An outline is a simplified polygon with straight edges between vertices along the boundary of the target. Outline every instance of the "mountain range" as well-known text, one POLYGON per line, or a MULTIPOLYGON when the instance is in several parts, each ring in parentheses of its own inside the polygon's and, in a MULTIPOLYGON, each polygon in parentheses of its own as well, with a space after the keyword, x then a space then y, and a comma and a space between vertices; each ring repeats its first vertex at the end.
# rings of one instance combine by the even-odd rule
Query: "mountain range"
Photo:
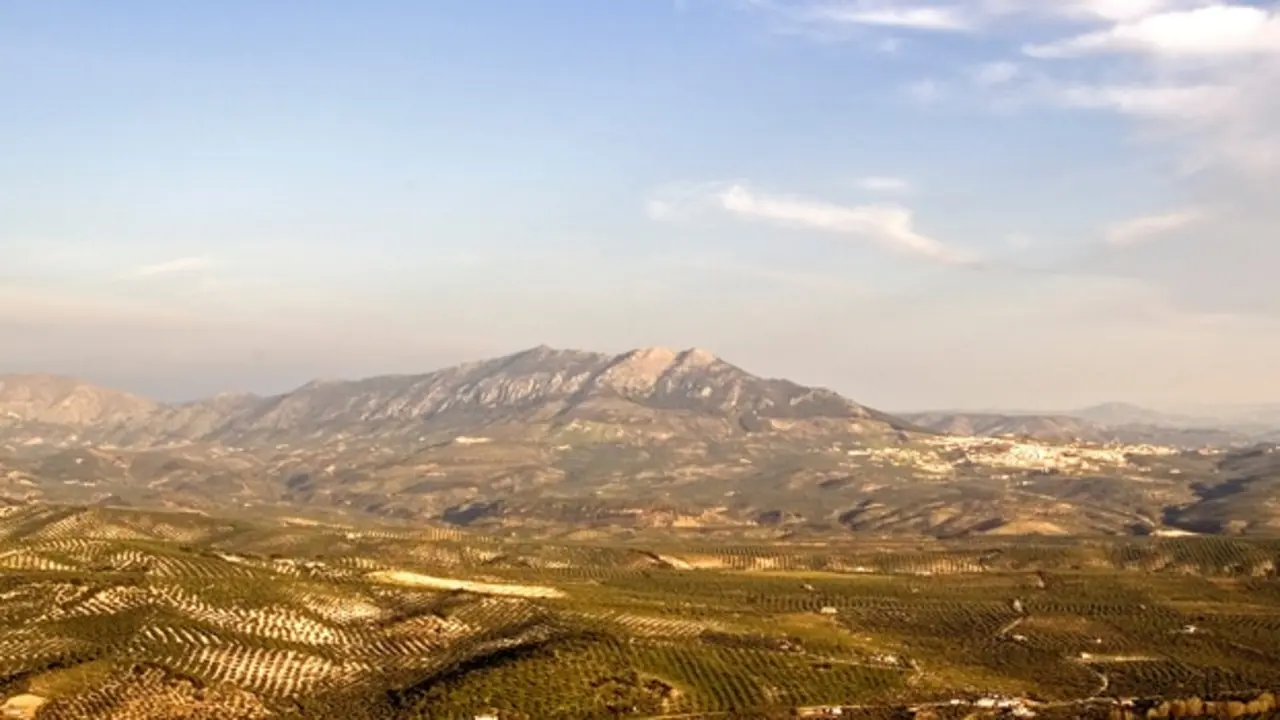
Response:
POLYGON ((1043 413, 947 412, 899 413, 898 417, 937 432, 959 435, 1000 437, 1025 437, 1058 442, 1124 443, 1133 444, 1147 443, 1188 448, 1206 447, 1239 447, 1261 442, 1280 440, 1280 425, 1241 426, 1237 425, 1216 425, 1212 423, 1181 425, 1150 421, 1163 415, 1150 411, 1144 415, 1149 421, 1137 422, 1131 419, 1091 420, 1082 412, 1076 413, 1048 414, 1043 413))
POLYGON ((1280 439, 1280 406, 1269 405, 1205 408, 1195 412, 1170 412, 1155 410, 1127 403, 1111 402, 1078 409, 1055 412, 1031 411, 939 411, 898 413, 899 417, 907 418, 941 432, 956 432, 964 434, 1019 435, 1048 439, 1083 439, 1095 442, 1153 442, 1189 446, 1227 446, 1280 439))
POLYGON ((498 424, 561 425, 572 421, 617 423, 636 427, 670 425, 700 433, 731 434, 769 427, 774 423, 829 423, 883 430, 907 427, 907 422, 858 404, 830 391, 756 377, 704 350, 639 349, 616 356, 542 346, 503 357, 419 375, 385 376, 353 381, 316 381, 279 396, 222 395, 192 403, 165 405, 119 391, 98 388, 73 379, 44 375, 0 375, 0 413, 13 425, 61 427, 98 440, 134 446, 188 441, 241 442, 280 442, 324 436, 415 435, 498 424))
MULTIPOLYGON (((204 512, 231 507, 239 511, 493 526, 511 531, 632 532, 648 527, 801 535, 848 531, 952 536, 976 533, 1072 534, 1195 531, 1268 532, 1280 515, 1255 500, 1280 482, 1274 455, 1257 448, 1208 452, 1190 447, 1242 443, 1251 438, 1227 432, 1128 424, 1109 426, 1077 417, 974 414, 888 414, 826 390, 754 375, 703 350, 640 349, 615 355, 543 347, 424 374, 313 382, 277 396, 221 395, 192 403, 164 404, 58 376, 0 375, 0 498, 117 505, 158 506, 204 512), (1251 498, 1252 507, 1236 507, 1234 497, 1251 498)), ((1112 407, 1111 417, 1135 418, 1112 407)))

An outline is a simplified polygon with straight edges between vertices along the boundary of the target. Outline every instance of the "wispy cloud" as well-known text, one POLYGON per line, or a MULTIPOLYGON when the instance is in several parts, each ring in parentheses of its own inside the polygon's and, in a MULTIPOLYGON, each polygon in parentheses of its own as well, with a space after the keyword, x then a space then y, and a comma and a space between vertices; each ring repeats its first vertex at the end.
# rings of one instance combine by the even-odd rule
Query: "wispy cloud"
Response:
MULTIPOLYGON (((961 71, 969 87, 984 91, 977 97, 998 110, 1037 104, 1069 109, 1113 112, 1131 118, 1145 130, 1143 137, 1161 137, 1180 157, 1181 169, 1189 173, 1206 170, 1280 177, 1280 65, 1280 5, 1271 0, 969 0, 752 0, 739 4, 763 12, 777 22, 802 29, 794 34, 828 41, 841 38, 876 44, 903 30, 968 33, 992 37, 1022 49, 1017 57, 999 58, 961 71)), ((947 71, 937 70, 899 89, 909 99, 923 105, 965 100, 974 96, 955 91, 947 71)))
POLYGON ((1226 56, 1244 54, 1280 54, 1280 16, 1259 7, 1217 4, 1188 10, 1158 13, 1119 23, 1105 29, 1086 33, 1047 43, 1028 45, 1024 51, 1033 57, 1050 58, 1074 57, 1091 54, 1132 52, 1168 56, 1226 56))
POLYGON ((914 226, 914 215, 909 209, 895 203, 877 203, 861 205, 847 205, 793 195, 763 192, 744 181, 706 183, 676 183, 660 188, 646 202, 645 209, 651 219, 662 222, 683 222, 718 214, 793 228, 846 236, 870 242, 893 252, 940 264, 968 264, 976 261, 971 254, 942 243, 917 231, 914 226))
POLYGON ((716 205, 715 196, 731 183, 721 182, 673 182, 656 189, 644 203, 645 214, 651 219, 660 222, 677 222, 699 214, 707 209, 716 205))
POLYGON ((909 99, 921 104, 931 104, 941 100, 944 94, 944 89, 941 83, 931 78, 925 78, 910 83, 903 87, 903 91, 909 99))
POLYGON ((1058 13, 1065 17, 1072 18, 1098 19, 1110 21, 1124 21, 1184 6, 1197 4, 1198 0, 1077 0, 1069 1, 1065 0, 1057 6, 1058 13))
POLYGON ((1128 21, 1142 18, 1155 13, 1205 5, 1207 0, 1061 0, 1054 2, 1039 0, 951 0, 944 2, 931 2, 923 0, 735 0, 739 7, 766 13, 789 24, 807 26, 815 37, 829 38, 839 33, 830 32, 853 28, 939 32, 974 32, 987 30, 1012 20, 1027 19, 1035 21, 1128 21))
POLYGON ((976 30, 985 19, 982 8, 970 0, 939 3, 926 0, 903 1, 899 0, 727 0, 736 6, 762 14, 782 34, 804 37, 822 42, 853 40, 870 42, 867 46, 880 52, 896 52, 902 45, 898 37, 885 37, 885 33, 913 33, 917 34, 964 33, 976 30))
POLYGON ((1017 78, 1021 71, 1020 66, 1016 63, 1008 61, 996 61, 982 64, 975 67, 970 71, 973 82, 981 86, 990 87, 1005 84, 1017 78))
POLYGON ((785 226, 813 230, 869 240, 889 250, 921 259, 946 264, 961 264, 973 261, 971 257, 915 230, 912 211, 894 204, 848 206, 817 200, 758 192, 742 184, 735 184, 719 192, 716 199, 725 211, 744 218, 766 221, 785 226))
MULTIPOLYGON (((1180 143, 1186 151, 1184 166, 1191 170, 1214 169, 1230 173, 1265 174, 1273 184, 1280 175, 1280 96, 1274 89, 1280 86, 1280 7, 1210 0, 1129 0, 1134 4, 1127 13, 1111 12, 1107 26, 1054 41, 1025 46, 1026 55, 1088 69, 1098 64, 1076 60, 1088 56, 1122 56, 1126 62, 1103 64, 1103 69, 1127 79, 1117 84, 1114 80, 1073 86, 1058 95, 1069 106, 1112 110, 1139 118, 1180 143)), ((1124 6, 1123 0, 1111 0, 1112 5, 1124 6)))
POLYGON ((1037 40, 1023 43, 1020 57, 998 59, 963 70, 970 93, 948 91, 945 75, 906 87, 906 93, 924 105, 977 99, 997 110, 1036 106, 1114 113, 1131 119, 1143 140, 1160 140, 1182 174, 1210 172, 1219 180, 1230 178, 1247 183, 1267 182, 1280 188, 1280 79, 1280 5, 1228 0, 1076 0, 1050 5, 1023 0, 965 0, 964 7, 984 18, 978 29, 1015 41, 1032 25, 996 21, 1024 17, 1035 22, 1037 40), (1043 33, 1057 30, 1061 36, 1044 40, 1043 33))
POLYGON ((1057 87, 1051 90, 1051 98, 1062 106, 1089 109, 1105 109, 1136 116, 1190 121, 1200 118, 1212 118, 1234 99, 1236 90, 1228 86, 1203 84, 1199 85, 1077 85, 1057 87))
POLYGON ((857 183, 862 189, 873 192, 888 193, 901 193, 910 191, 912 187, 910 182, 902 178, 887 176, 866 176, 858 179, 857 183))
POLYGON ((1108 228, 1106 237, 1108 243, 1114 247, 1125 247, 1149 241, 1159 236, 1177 231, 1207 219, 1206 213, 1198 209, 1188 209, 1174 212, 1138 217, 1119 222, 1108 228))
POLYGON ((153 264, 141 265, 128 270, 120 276, 124 279, 140 279, 196 271, 206 269, 211 265, 211 261, 205 257, 186 257, 153 264))
POLYGON ((849 3, 816 5, 805 11, 804 18, 812 22, 829 23, 840 25, 853 25, 876 26, 904 29, 934 31, 957 31, 971 29, 974 17, 961 6, 911 5, 891 2, 858 2, 849 3))

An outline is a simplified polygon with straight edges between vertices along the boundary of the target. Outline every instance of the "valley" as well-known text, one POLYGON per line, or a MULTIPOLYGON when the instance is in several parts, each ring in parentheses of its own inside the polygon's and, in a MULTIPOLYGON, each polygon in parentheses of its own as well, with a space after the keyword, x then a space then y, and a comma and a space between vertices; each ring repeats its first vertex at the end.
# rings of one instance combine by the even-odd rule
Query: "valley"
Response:
POLYGON ((521 541, 432 525, 410 529, 204 517, 197 514, 16 504, 0 510, 0 694, 41 718, 514 718, 837 717, 1165 717, 1174 703, 1271 711, 1280 678, 1277 541, 1212 538, 1074 540, 997 538, 938 541, 723 542, 673 534, 619 541, 521 541))
POLYGON ((936 418, 894 416, 821 389, 756 377, 704 351, 651 348, 616 356, 539 348, 428 374, 313 383, 275 397, 230 395, 170 406, 63 378, 5 375, 0 390, 0 692, 8 717, 54 718, 607 718, 852 717, 885 718, 1267 716, 1280 689, 1280 452, 1273 443, 1163 443, 1149 435, 1087 439, 977 426, 940 431, 936 418))

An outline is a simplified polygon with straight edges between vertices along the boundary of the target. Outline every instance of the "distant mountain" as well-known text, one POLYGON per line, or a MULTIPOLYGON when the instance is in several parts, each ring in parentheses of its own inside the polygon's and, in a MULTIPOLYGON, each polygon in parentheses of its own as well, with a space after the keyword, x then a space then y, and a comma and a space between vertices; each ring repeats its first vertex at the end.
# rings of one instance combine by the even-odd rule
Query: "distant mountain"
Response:
POLYGON ((1266 435, 1213 427, 1186 427, 1152 424, 1109 424, 1085 419, 1071 415, 934 412, 930 413, 904 413, 899 417, 930 430, 953 435, 1023 438, 1052 442, 1147 444, 1189 448, 1238 446, 1268 439, 1266 435))
POLYGON ((1210 531, 1268 532, 1280 511, 1263 502, 1274 487, 1267 457, 1141 447, 1225 445, 1234 439, 1218 431, 1135 425, 1108 427, 1073 416, 966 413, 887 414, 825 389, 756 376, 701 349, 646 348, 614 355, 544 347, 422 374, 312 382, 277 396, 222 395, 191 403, 166 405, 69 379, 44 376, 6 376, 0 395, 0 504, 38 501, 319 516, 350 522, 369 515, 415 522, 427 520, 513 532, 551 528, 625 533, 655 527, 762 533, 759 537, 854 532, 952 537, 975 534, 1116 534, 1204 528, 1210 531), (1234 484, 1236 464, 1254 474, 1234 484), (1091 446, 1119 441, 1129 447, 1091 446))
POLYGON ((1215 426, 1217 423, 1188 415, 1162 412, 1126 403, 1105 403, 1073 411, 1066 414, 1103 426, 1112 427, 1134 425, 1144 425, 1170 427, 1198 427, 1215 426))
POLYGON ((73 426, 102 440, 133 445, 186 441, 213 441, 236 444, 348 437, 396 436, 514 424, 565 424, 578 421, 716 434, 751 432, 798 423, 828 423, 847 428, 851 423, 871 432, 909 429, 908 423, 823 389, 757 377, 703 350, 639 349, 616 356, 541 346, 515 354, 420 375, 385 376, 353 381, 316 381, 279 396, 225 395, 182 405, 165 405, 64 378, 19 375, 0 387, 0 411, 8 410, 13 420, 73 426))
POLYGON ((0 424, 7 422, 40 423, 81 427, 140 421, 157 411, 160 406, 155 402, 123 392, 99 387, 70 378, 55 375, 37 374, 0 375, 0 424))
POLYGON ((1280 404, 1268 404, 1204 407, 1195 408, 1195 417, 1206 418, 1218 425, 1268 429, 1272 431, 1280 431, 1280 404))
POLYGON ((1280 431, 1280 404, 1264 404, 1238 410, 1234 413, 1227 416, 1239 422, 1268 426, 1280 431))
POLYGON ((1082 419, 1064 415, 1017 415, 993 413, 969 413, 933 412, 929 413, 907 413, 901 415, 904 419, 934 431, 953 435, 997 437, 1001 436, 1026 437, 1063 442, 1078 440, 1105 441, 1110 437, 1104 428, 1082 419))

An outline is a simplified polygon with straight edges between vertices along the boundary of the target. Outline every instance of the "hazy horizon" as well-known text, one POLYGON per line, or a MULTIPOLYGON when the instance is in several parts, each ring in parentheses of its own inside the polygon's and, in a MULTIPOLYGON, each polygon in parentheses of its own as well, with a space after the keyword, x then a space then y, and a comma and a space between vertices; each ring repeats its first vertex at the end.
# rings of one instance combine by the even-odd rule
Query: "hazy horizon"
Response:
POLYGON ((315 378, 422 372, 542 344, 609 352, 644 346, 704 347, 753 373, 829 388, 884 409, 1031 407, 1064 410, 1117 401, 1155 408, 1280 404, 1280 294, 1273 290, 1280 242, 1280 3, 1239 0, 952 0, 631 0, 498 5, 472 2, 273 3, 51 0, 0 6, 0 260, 0 372, 56 372, 170 401, 229 391, 281 392, 315 378))
MULTIPOLYGON (((1230 415, 1259 410, 1280 410, 1280 404, 1266 402, 1235 404, 1168 406, 1151 406, 1115 399, 1071 407, 1003 407, 981 406, 954 407, 936 406, 904 407, 882 406, 868 402, 847 391, 806 381, 801 378, 764 375, 773 379, 786 380, 805 385, 833 390, 855 401, 892 413, 936 413, 1022 415, 1043 415, 1066 414, 1112 406, 1118 406, 1211 422, 1228 419, 1230 415)), ((417 376, 448 369, 460 363, 397 373, 378 373, 356 376, 317 376, 275 384, 264 384, 255 388, 237 387, 216 388, 200 394, 168 396, 149 392, 144 388, 122 386, 90 377, 59 373, 50 373, 34 367, 11 372, 0 369, 0 377, 28 375, 62 377, 132 394, 165 404, 180 404, 205 400, 220 395, 249 395, 269 397, 287 394, 316 382, 356 382, 382 376, 417 376)), ((632 351, 652 348, 629 348, 616 351, 603 351, 586 348, 561 348, 553 350, 596 352, 608 355, 621 355, 632 351)), ((493 360, 525 352, 536 348, 521 349, 489 357, 470 359, 462 362, 493 360)), ((750 367, 743 367, 731 358, 719 358, 755 375, 750 367)), ((699 348, 667 348, 677 352, 699 348)), ((544 344, 536 347, 549 347, 544 344)))

